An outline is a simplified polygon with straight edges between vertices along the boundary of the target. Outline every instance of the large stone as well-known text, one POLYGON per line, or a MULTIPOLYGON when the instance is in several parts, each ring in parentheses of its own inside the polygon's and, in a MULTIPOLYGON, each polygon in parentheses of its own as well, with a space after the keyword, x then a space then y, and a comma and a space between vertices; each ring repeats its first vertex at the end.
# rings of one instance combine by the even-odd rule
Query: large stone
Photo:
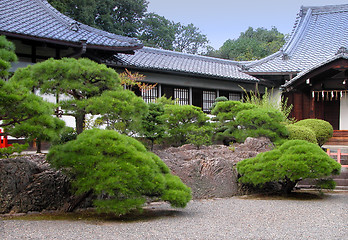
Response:
POLYGON ((170 148, 162 150, 158 150, 155 152, 168 166, 171 169, 172 173, 180 177, 184 183, 188 185, 192 189, 193 197, 196 199, 218 197, 228 197, 238 195, 243 193, 238 183, 237 179, 238 175, 235 167, 236 163, 246 158, 255 157, 258 153, 271 150, 274 146, 268 138, 247 138, 243 144, 235 144, 231 146, 217 145, 203 147, 199 150, 192 145, 187 145, 177 148, 170 148))
POLYGON ((14 158, 4 159, 0 159, 0 213, 38 211, 59 209, 70 195, 69 188, 69 182, 66 176, 59 171, 57 171, 50 169, 48 163, 45 162, 45 155, 30 155, 14 158))

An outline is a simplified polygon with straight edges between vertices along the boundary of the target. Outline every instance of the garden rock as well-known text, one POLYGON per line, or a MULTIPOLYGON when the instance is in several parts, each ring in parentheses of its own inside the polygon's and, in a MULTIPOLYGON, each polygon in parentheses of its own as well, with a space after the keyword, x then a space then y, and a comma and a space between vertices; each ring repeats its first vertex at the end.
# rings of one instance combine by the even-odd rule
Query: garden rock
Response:
POLYGON ((258 153, 268 151, 272 149, 273 145, 268 138, 247 138, 243 144, 235 144, 231 146, 220 145, 204 146, 198 149, 193 145, 186 145, 176 148, 173 147, 162 150, 156 150, 155 153, 166 163, 173 173, 181 178, 184 183, 192 189, 193 198, 197 199, 217 197, 228 197, 243 194, 242 190, 237 181, 237 172, 235 167, 236 163, 246 158, 255 157, 258 153))
POLYGON ((69 198, 70 194, 69 189, 69 182, 66 176, 61 173, 50 168, 48 163, 45 160, 45 155, 38 154, 36 155, 28 155, 14 158, 0 159, 0 213, 19 212, 50 210, 54 210, 59 208, 63 205, 65 200, 69 198))

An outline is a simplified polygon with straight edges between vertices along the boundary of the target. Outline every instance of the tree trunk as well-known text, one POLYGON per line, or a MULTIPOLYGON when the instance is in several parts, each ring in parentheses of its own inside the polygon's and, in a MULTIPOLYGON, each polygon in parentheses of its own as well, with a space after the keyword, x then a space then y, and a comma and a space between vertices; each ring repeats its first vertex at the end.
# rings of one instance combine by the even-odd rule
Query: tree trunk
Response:
POLYGON ((83 111, 78 111, 76 115, 75 114, 76 130, 77 134, 78 134, 82 133, 84 129, 85 119, 85 113, 86 115, 85 111, 81 110, 83 111))
POLYGON ((298 181, 299 180, 295 181, 291 181, 289 178, 285 177, 285 181, 282 183, 280 184, 282 185, 281 192, 286 195, 289 195, 292 191, 296 185, 298 181))
POLYGON ((66 212, 73 212, 78 206, 81 202, 87 198, 92 195, 93 191, 91 190, 83 194, 78 196, 74 196, 68 203, 64 204, 64 205, 61 209, 61 211, 66 212))
POLYGON ((34 141, 36 141, 36 145, 37 153, 41 153, 41 140, 37 139, 34 141))

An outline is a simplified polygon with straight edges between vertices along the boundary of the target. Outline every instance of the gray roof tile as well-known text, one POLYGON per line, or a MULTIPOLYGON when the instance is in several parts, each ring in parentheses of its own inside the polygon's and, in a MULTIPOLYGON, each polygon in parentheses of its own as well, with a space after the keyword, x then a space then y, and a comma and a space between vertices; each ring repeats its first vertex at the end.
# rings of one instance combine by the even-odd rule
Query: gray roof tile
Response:
POLYGON ((126 50, 142 48, 142 43, 133 38, 129 38, 99 30, 80 23, 78 31, 71 30, 71 25, 77 22, 76 21, 60 13, 55 9, 45 0, 0 0, 0 33, 7 34, 20 34, 41 39, 68 42, 75 44, 79 44, 81 40, 87 40, 87 46, 103 47, 112 50, 122 51, 122 47, 126 50))
POLYGON ((113 59, 109 59, 107 63, 114 64, 125 67, 130 66, 145 69, 166 71, 186 73, 195 75, 226 79, 230 80, 247 81, 257 82, 258 79, 240 71, 237 62, 215 58, 183 53, 179 52, 158 49, 146 47, 137 50, 134 55, 119 54, 113 59))
POLYGON ((262 59, 244 64, 246 69, 245 72, 250 73, 260 73, 269 72, 273 73, 300 72, 313 66, 318 63, 322 62, 329 58, 333 57, 340 47, 348 47, 348 4, 342 5, 335 5, 319 7, 302 7, 298 15, 292 32, 287 42, 282 49, 274 54, 262 59))

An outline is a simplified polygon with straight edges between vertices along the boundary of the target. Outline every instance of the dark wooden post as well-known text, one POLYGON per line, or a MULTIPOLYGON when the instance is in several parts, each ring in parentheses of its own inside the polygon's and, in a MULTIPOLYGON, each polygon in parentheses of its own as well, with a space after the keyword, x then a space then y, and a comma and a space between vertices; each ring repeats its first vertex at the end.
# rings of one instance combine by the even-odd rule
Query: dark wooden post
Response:
POLYGON ((310 118, 315 118, 315 95, 314 98, 311 94, 310 98, 311 96, 310 107, 310 118))

